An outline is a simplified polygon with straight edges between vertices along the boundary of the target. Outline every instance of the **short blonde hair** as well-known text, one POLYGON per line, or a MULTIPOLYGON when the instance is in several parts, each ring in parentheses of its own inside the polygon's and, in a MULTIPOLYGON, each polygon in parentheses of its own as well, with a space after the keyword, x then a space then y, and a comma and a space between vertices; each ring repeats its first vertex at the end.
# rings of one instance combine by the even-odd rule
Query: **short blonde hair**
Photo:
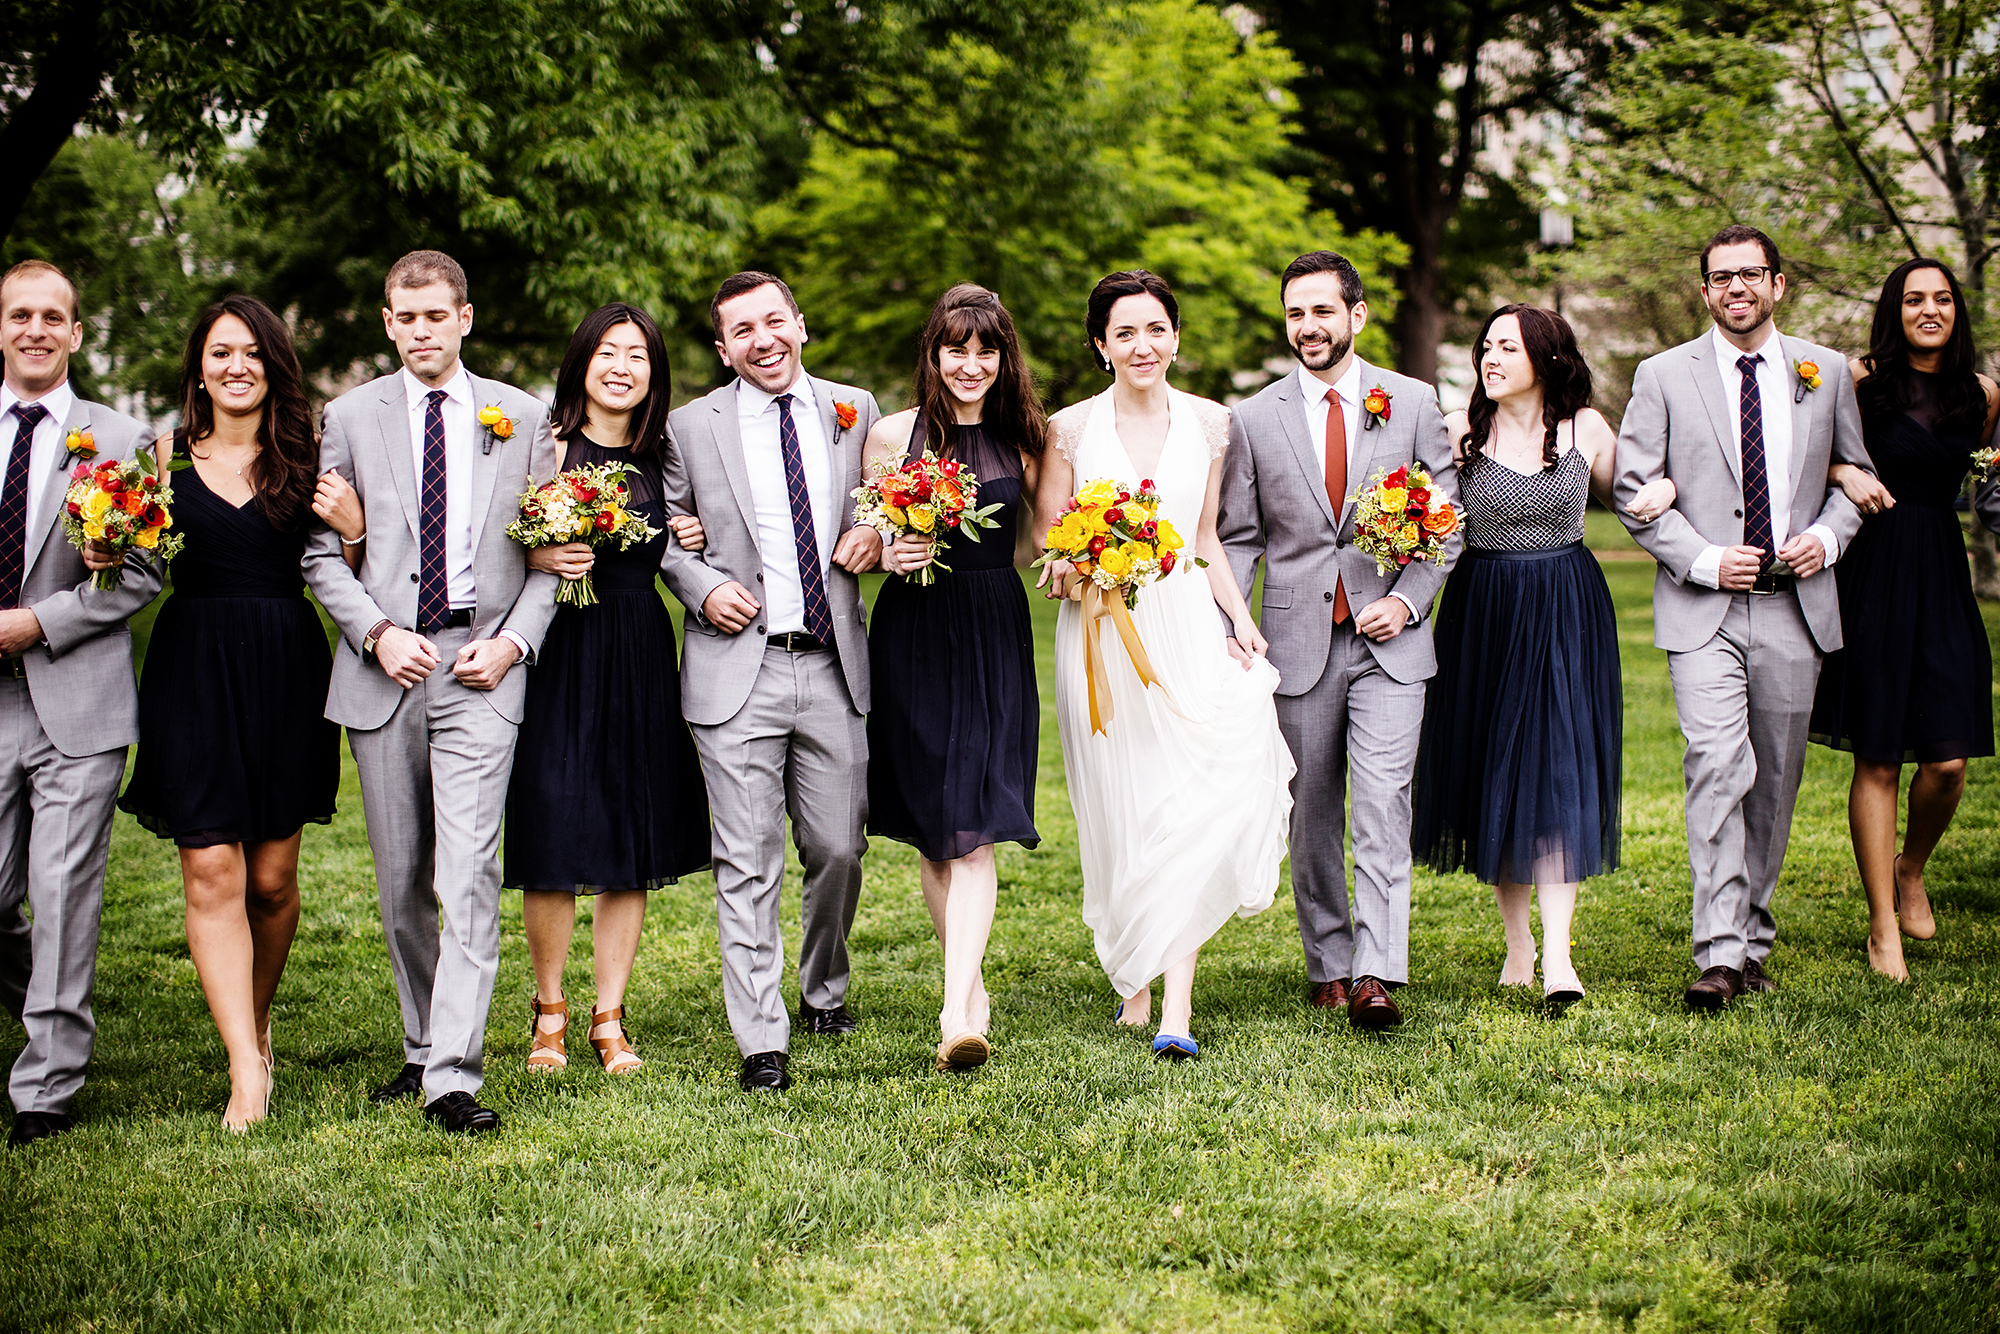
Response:
POLYGON ((17 278, 28 278, 44 274, 52 275, 61 280, 71 292, 70 315, 72 322, 80 321, 80 292, 74 280, 56 265, 47 261, 38 259, 29 259, 17 263, 0 275, 0 291, 4 291, 6 284, 17 278))
POLYGON ((451 288, 455 305, 462 306, 468 302, 468 287, 466 275, 462 267, 448 255, 434 250, 417 250, 404 255, 389 270, 384 282, 384 304, 391 305, 390 294, 397 289, 412 290, 443 282, 451 288))

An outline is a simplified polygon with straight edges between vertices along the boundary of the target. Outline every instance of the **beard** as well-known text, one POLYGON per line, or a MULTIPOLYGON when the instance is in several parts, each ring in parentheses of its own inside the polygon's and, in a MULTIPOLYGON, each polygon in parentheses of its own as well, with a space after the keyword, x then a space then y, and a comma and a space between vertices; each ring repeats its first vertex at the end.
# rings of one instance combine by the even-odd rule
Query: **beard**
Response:
POLYGON ((1351 333, 1341 336, 1325 335, 1325 341, 1315 345, 1310 349, 1300 340, 1292 343, 1293 350, 1301 362, 1308 370, 1317 371, 1325 370, 1336 364, 1348 354, 1353 345, 1353 337, 1351 333))
POLYGON ((1716 323, 1732 333, 1745 334, 1758 327, 1771 317, 1775 309, 1776 301, 1769 292, 1753 292, 1751 310, 1748 314, 1731 317, 1726 311, 1722 301, 1718 300, 1710 308, 1716 323))

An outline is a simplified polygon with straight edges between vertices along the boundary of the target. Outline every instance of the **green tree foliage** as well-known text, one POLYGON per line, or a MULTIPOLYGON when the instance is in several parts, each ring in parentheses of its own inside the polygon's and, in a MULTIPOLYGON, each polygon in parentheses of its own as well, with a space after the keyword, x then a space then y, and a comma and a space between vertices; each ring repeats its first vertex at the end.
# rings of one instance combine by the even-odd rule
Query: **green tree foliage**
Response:
MULTIPOLYGON (((1403 257, 1395 241, 1374 234, 1344 235, 1329 215, 1312 215, 1303 189, 1275 173, 1285 148, 1292 62, 1267 34, 1244 38, 1215 10, 1188 0, 1142 0, 1105 7, 1076 19, 1059 42, 1044 34, 1045 61, 1025 70, 991 45, 964 35, 911 54, 894 117, 908 129, 858 145, 852 132, 818 134, 798 189, 760 214, 756 254, 794 284, 815 335, 817 365, 883 390, 906 380, 921 324, 937 294, 955 282, 979 282, 1006 300, 1053 402, 1071 401, 1103 386, 1083 333, 1084 301, 1096 278, 1121 267, 1151 267, 1176 287, 1185 323, 1178 382, 1194 391, 1220 396, 1235 389, 1234 372, 1253 380, 1265 358, 1283 350, 1275 276, 1297 252, 1320 247, 1343 249, 1367 274, 1379 309, 1394 302, 1382 275, 1403 257)), ((1363 353, 1383 359, 1387 340, 1371 327, 1363 353)))

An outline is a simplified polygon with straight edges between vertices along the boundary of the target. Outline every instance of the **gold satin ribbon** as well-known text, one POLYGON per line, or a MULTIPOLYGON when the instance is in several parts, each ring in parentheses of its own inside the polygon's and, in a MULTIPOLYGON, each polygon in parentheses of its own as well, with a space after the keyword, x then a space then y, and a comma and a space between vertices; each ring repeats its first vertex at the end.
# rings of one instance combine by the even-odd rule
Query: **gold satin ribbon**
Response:
POLYGON ((1093 734, 1104 732, 1114 712, 1098 624, 1099 617, 1110 617, 1144 688, 1158 686, 1165 693, 1154 674, 1149 658, 1121 594, 1108 594, 1086 579, 1082 598, 1089 707, 1093 734))

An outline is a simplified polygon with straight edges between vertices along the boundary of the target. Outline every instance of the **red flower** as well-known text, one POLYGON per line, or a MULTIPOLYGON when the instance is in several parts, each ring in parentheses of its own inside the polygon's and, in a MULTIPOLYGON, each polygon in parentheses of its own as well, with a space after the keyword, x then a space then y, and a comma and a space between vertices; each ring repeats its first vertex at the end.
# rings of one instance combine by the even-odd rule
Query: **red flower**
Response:
POLYGON ((1138 535, 1142 540, 1151 541, 1157 536, 1157 521, 1149 521, 1141 526, 1138 535))
POLYGON ((66 506, 67 513, 73 517, 78 517, 81 513, 81 505, 75 502, 69 502, 66 506))
MULTIPOLYGON (((1106 522, 1114 524, 1122 522, 1125 516, 1121 508, 1115 506, 1106 510, 1104 516, 1106 522)), ((1121 499, 1130 499, 1126 496, 1121 499)))
POLYGON ((1407 486, 1408 478, 1408 466, 1398 468, 1385 479, 1390 486, 1399 488, 1407 486))
POLYGON ((70 475, 73 481, 85 480, 91 473, 90 464, 80 461, 70 475))
POLYGON ((1405 566, 1411 562, 1411 555, 1404 554, 1397 557, 1397 562, 1399 566, 1405 566))
POLYGON ((1064 513, 1076 512, 1080 507, 1078 501, 1072 496, 1066 503, 1064 513))
POLYGON ((1177 556, 1174 550, 1170 549, 1160 553, 1159 558, 1162 574, 1170 574, 1175 567, 1177 556))
POLYGON ((948 460, 943 465, 943 471, 947 474, 955 477, 960 470, 960 466, 958 462, 954 460, 948 460))
POLYGON ((100 475, 98 482, 99 487, 108 493, 115 495, 125 490, 125 484, 122 478, 113 473, 105 473, 100 475))
POLYGON ((601 532, 610 532, 614 526, 614 519, 609 510, 598 514, 595 519, 595 526, 601 532))
POLYGON ((1092 538, 1089 544, 1089 549, 1092 555, 1098 555, 1102 553, 1108 543, 1104 537, 1100 536, 1092 538))
POLYGON ((163 509, 155 503, 148 503, 141 517, 144 524, 149 527, 156 527, 161 525, 165 520, 166 515, 163 509))
POLYGON ((1131 492, 1122 490, 1118 494, 1118 502, 1121 503, 1129 502, 1132 498, 1131 492))
POLYGON ((1151 478, 1142 479, 1139 485, 1141 493, 1150 493, 1154 491, 1155 487, 1155 483, 1151 478))
POLYGON ((1410 501, 1414 504, 1423 505, 1428 504, 1431 494, 1428 488, 1412 488, 1408 493, 1410 501))

